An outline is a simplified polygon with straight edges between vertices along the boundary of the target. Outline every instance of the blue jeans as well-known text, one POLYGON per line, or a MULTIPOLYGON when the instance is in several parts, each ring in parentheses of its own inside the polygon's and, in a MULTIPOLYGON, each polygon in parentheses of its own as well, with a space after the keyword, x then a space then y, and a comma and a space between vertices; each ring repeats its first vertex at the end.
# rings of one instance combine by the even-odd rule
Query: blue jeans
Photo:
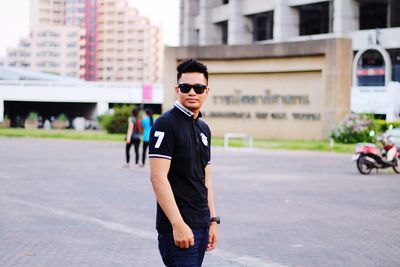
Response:
POLYGON ((190 247, 187 249, 182 249, 176 246, 174 241, 172 232, 170 233, 159 233, 158 238, 159 246, 159 250, 163 261, 166 267, 200 267, 202 264, 208 242, 208 235, 209 227, 205 228, 197 229, 192 229, 194 236, 194 246, 190 247))

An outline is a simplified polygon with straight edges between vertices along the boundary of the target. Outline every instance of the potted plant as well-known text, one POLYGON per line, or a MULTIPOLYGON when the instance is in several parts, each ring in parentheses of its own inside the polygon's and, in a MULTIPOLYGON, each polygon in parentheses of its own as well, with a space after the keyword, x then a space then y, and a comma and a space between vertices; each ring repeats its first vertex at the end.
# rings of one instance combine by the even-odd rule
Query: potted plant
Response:
POLYGON ((38 125, 38 113, 34 112, 30 112, 25 120, 25 121, 24 125, 25 129, 37 129, 38 125))
POLYGON ((57 119, 52 122, 52 127, 55 129, 65 129, 67 126, 68 122, 68 118, 65 114, 61 113, 57 118, 57 119))
POLYGON ((7 114, 6 113, 2 122, 0 122, 0 128, 10 128, 11 124, 11 122, 7 114))

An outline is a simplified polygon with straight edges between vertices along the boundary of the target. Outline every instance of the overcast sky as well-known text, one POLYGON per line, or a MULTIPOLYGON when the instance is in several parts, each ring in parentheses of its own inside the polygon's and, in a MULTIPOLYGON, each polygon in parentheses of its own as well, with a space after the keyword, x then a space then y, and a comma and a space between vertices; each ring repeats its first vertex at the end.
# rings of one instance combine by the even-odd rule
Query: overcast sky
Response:
MULTIPOLYGON (((30 0, 0 0, 0 57, 4 57, 6 52, 6 47, 13 47, 17 45, 19 38, 28 36, 29 28, 29 4, 30 0)), ((163 39, 165 44, 172 46, 178 45, 179 39, 179 0, 128 0, 129 5, 132 6, 137 7, 141 15, 149 17, 154 24, 162 27, 163 33, 163 39)))

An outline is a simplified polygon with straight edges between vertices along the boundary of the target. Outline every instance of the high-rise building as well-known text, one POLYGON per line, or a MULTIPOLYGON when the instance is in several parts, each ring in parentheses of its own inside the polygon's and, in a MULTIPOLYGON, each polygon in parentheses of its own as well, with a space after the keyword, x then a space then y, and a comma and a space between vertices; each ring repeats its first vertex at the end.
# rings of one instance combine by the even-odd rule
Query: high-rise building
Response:
POLYGON ((159 28, 151 24, 148 18, 140 16, 136 9, 128 6, 127 0, 31 0, 31 12, 30 23, 31 31, 30 38, 22 40, 17 48, 9 49, 7 57, 3 64, 28 68, 36 70, 56 73, 88 80, 134 81, 139 82, 152 83, 161 81, 162 48, 160 32, 159 28))
POLYGON ((151 24, 147 18, 140 16, 135 8, 128 6, 126 0, 99 0, 98 33, 98 53, 97 80, 121 80, 142 81, 148 83, 160 81, 161 77, 161 63, 162 49, 159 29, 151 24))
POLYGON ((55 26, 55 25, 59 26, 65 24, 65 0, 30 0, 30 28, 32 29, 40 25, 47 25, 47 26, 51 25, 55 26))
POLYGON ((22 38, 17 48, 8 49, 7 54, 6 65, 15 67, 26 68, 31 70, 57 74, 72 77, 83 77, 85 71, 80 67, 83 63, 85 51, 80 48, 84 45, 83 32, 81 28, 70 26, 61 26, 41 25, 32 29, 30 38, 22 38))
POLYGON ((85 29, 85 33, 83 37, 85 41, 83 49, 85 50, 84 66, 80 66, 85 70, 84 75, 85 80, 96 80, 97 49, 97 0, 65 0, 65 24, 71 26, 76 26, 85 29))

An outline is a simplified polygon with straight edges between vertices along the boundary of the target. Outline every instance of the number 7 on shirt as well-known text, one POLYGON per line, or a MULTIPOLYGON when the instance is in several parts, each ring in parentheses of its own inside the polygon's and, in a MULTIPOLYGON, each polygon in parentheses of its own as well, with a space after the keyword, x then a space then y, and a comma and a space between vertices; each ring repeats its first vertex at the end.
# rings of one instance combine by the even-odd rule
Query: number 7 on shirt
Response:
POLYGON ((157 137, 158 138, 156 142, 154 147, 157 148, 159 148, 164 137, 165 133, 160 131, 155 131, 154 136, 155 137, 157 137))

